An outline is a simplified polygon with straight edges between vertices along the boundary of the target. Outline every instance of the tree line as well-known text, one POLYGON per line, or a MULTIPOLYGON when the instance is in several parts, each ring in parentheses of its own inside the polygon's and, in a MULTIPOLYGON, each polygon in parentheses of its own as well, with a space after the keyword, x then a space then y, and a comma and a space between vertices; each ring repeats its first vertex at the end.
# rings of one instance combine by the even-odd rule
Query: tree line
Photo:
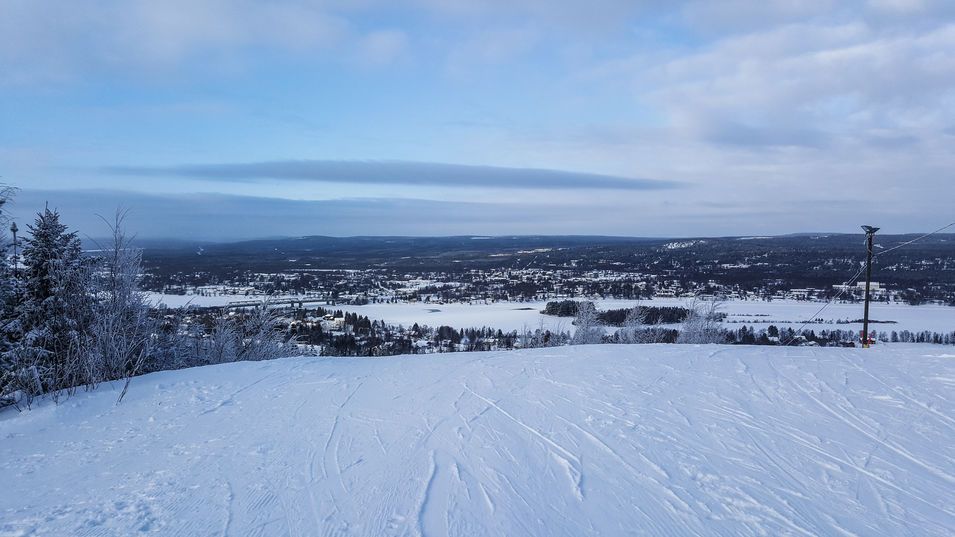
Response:
MULTIPOLYGON (((688 308, 669 306, 650 306, 640 305, 638 314, 643 319, 645 324, 655 325, 660 324, 677 324, 685 321, 690 312, 688 308)), ((549 301, 541 312, 541 314, 562 317, 577 317, 580 306, 585 301, 573 300, 563 300, 561 301, 549 301)), ((631 308, 622 308, 597 311, 597 319, 606 326, 623 326, 628 316, 632 315, 631 308)))

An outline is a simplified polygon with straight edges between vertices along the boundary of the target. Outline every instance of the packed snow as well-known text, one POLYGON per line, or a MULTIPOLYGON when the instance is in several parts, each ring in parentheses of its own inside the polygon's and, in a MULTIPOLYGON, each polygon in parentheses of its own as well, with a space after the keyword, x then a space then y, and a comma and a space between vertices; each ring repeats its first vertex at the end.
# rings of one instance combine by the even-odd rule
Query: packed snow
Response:
POLYGON ((471 535, 953 535, 955 525, 955 359, 948 348, 929 345, 884 345, 871 349, 657 345, 617 345, 367 359, 301 358, 229 364, 153 374, 135 379, 124 402, 115 404, 119 387, 106 385, 57 405, 45 400, 22 414, 10 408, 0 412, 0 535, 471 535))

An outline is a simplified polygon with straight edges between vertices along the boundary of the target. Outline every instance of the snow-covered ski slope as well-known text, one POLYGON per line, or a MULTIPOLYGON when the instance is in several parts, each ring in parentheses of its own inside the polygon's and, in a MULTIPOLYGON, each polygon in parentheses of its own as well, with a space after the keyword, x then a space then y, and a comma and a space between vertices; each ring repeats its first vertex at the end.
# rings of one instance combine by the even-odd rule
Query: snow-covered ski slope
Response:
POLYGON ((233 364, 154 374, 136 379, 124 403, 115 406, 116 390, 106 386, 56 406, 46 402, 28 412, 3 411, 0 416, 0 535, 422 535, 557 536, 568 535, 955 535, 955 354, 948 348, 928 345, 882 346, 869 350, 710 346, 619 345, 370 359, 296 359, 233 364))

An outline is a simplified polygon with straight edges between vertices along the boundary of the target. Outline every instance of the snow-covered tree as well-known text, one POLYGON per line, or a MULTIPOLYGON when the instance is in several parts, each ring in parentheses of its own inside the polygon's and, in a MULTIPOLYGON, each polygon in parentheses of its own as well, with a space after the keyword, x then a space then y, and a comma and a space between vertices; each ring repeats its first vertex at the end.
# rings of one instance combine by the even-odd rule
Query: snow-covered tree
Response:
MULTIPOLYGON (((12 350, 16 342, 16 335, 20 332, 15 314, 17 290, 17 282, 14 277, 13 265, 17 260, 11 258, 9 263, 0 261, 0 407, 15 403, 18 398, 19 383, 17 379, 20 373, 13 358, 12 350)), ((4 233, 10 220, 7 213, 4 209, 7 202, 12 198, 14 191, 11 187, 0 186, 0 260, 5 261, 10 251, 10 243, 4 233)))
POLYGON ((688 314, 681 326, 676 343, 699 344, 721 343, 725 342, 725 334, 721 324, 723 315, 720 311, 724 301, 717 299, 706 300, 694 298, 688 306, 688 314))
POLYGON ((210 334, 203 349, 202 361, 211 364, 233 362, 237 360, 241 343, 241 338, 239 332, 236 328, 236 321, 230 317, 223 311, 215 320, 210 334))
POLYGON ((22 281, 19 285, 14 323, 10 335, 16 342, 6 355, 18 372, 17 378, 23 393, 29 397, 40 393, 73 387, 89 379, 89 365, 80 363, 83 357, 88 356, 91 344, 90 328, 93 318, 93 302, 90 290, 91 265, 83 257, 79 239, 60 222, 58 213, 46 207, 29 227, 30 236, 24 240, 22 260, 25 266, 22 281))
POLYGON ((28 406, 34 396, 48 392, 56 399, 63 394, 71 395, 78 386, 94 387, 99 382, 126 379, 120 397, 125 394, 132 376, 145 372, 232 361, 269 359, 290 353, 285 332, 279 329, 277 318, 267 305, 216 318, 209 334, 197 323, 192 323, 192 331, 183 330, 184 311, 152 310, 141 288, 142 272, 141 255, 123 229, 124 212, 118 212, 110 223, 111 238, 96 257, 83 256, 79 239, 60 222, 58 212, 47 209, 39 213, 24 244, 22 259, 25 268, 13 300, 4 301, 11 293, 5 293, 4 271, 0 268, 0 313, 4 313, 0 355, 0 406, 22 400, 28 406))
POLYGON ((215 319, 210 333, 204 338, 199 353, 198 362, 215 364, 238 361, 256 361, 276 358, 294 353, 287 345, 287 334, 279 330, 278 319, 267 302, 245 311, 231 313, 221 312, 215 319))
POLYGON ((604 332, 602 327, 599 323, 597 311, 593 302, 587 301, 583 301, 578 304, 577 313, 574 323, 576 328, 571 343, 576 345, 587 344, 598 344, 602 342, 604 332))
POLYGON ((290 355, 290 351, 287 347, 287 336, 279 329, 279 318, 270 308, 269 303, 264 303, 246 312, 237 326, 240 337, 237 360, 268 360, 290 355))
POLYGON ((622 327, 616 331, 615 338, 618 342, 627 344, 638 343, 646 343, 645 339, 647 314, 645 309, 639 306, 635 306, 628 311, 622 327))
POLYGON ((142 270, 140 250, 133 246, 123 227, 126 212, 117 211, 112 222, 107 222, 111 235, 110 243, 101 246, 102 254, 97 260, 93 291, 96 297, 95 313, 93 326, 94 352, 90 358, 94 368, 88 381, 91 385, 101 381, 128 378, 140 372, 151 351, 153 335, 157 330, 157 323, 149 314, 149 304, 141 288, 142 270))

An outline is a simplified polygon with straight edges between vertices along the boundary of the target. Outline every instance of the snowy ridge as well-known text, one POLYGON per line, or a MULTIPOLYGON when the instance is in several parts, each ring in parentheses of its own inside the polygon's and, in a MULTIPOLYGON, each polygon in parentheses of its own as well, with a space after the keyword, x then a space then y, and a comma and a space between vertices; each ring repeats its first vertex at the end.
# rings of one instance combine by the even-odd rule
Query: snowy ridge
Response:
POLYGON ((955 525, 955 359, 941 347, 893 345, 866 350, 763 347, 616 345, 372 359, 293 359, 225 365, 153 374, 136 379, 123 405, 115 406, 116 393, 108 385, 55 406, 45 403, 22 415, 8 409, 0 414, 0 535, 541 535, 952 535, 955 525))

